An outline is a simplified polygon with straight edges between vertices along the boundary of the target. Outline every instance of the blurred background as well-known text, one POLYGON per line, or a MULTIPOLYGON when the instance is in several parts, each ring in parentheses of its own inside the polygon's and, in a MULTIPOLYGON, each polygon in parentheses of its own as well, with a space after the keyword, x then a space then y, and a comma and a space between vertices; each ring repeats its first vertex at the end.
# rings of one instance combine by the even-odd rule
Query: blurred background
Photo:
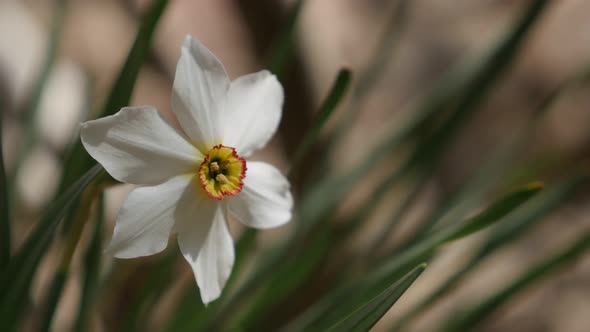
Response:
MULTIPOLYGON (((266 160, 286 171, 303 132, 309 129, 340 68, 349 68, 354 76, 346 97, 323 130, 322 141, 306 159, 292 186, 298 194, 315 179, 306 178, 306 173, 326 164, 314 163, 316 153, 328 158, 330 173, 353 166, 415 109, 416 104, 456 65, 481 56, 504 35, 530 1, 512 0, 401 1, 397 0, 308 0, 303 3, 297 22, 293 55, 281 77, 286 93, 284 116, 277 137, 253 159, 266 160)), ((151 1, 78 0, 62 1, 36 0, 0 1, 0 104, 2 111, 2 144, 13 200, 13 248, 18 248, 59 186, 63 160, 72 141, 77 140, 78 123, 96 114, 127 56, 137 31, 139 19, 151 1)), ((541 118, 536 112, 565 82, 590 69, 590 2, 582 0, 553 1, 529 35, 511 67, 480 106, 481 110, 468 119, 429 176, 415 190, 412 174, 386 196, 338 258, 326 263, 325 267, 373 247, 376 235, 412 189, 418 193, 403 216, 399 231, 386 238, 381 247, 396 247, 411 235, 413 227, 487 164, 491 155, 527 131, 504 171, 487 192, 489 198, 512 186, 534 180, 551 183, 565 177, 581 167, 588 167, 590 152, 590 94, 582 82, 561 92, 541 118)), ((221 0, 213 1, 171 0, 156 30, 148 62, 142 66, 130 105, 152 105, 174 122, 170 107, 170 91, 180 47, 186 33, 198 38, 222 60, 231 79, 267 67, 295 1, 268 0, 258 1, 221 0)), ((405 326, 408 331, 434 331, 449 314, 495 292, 528 268, 590 228, 590 188, 583 188, 576 196, 552 212, 531 232, 495 253, 447 297, 405 326)), ((482 325, 481 331, 548 331, 587 332, 590 325, 590 255, 511 300, 482 325)), ((102 270, 109 283, 91 313, 91 331, 112 331, 120 328, 123 317, 162 254, 152 257, 117 262, 105 255, 102 270)), ((385 332, 442 281, 442 277, 451 275, 485 236, 485 232, 448 245, 374 330, 385 332)), ((175 260, 173 284, 151 312, 149 330, 157 331, 166 326, 167 317, 187 290, 195 287, 191 271, 181 258, 175 260)), ((72 271, 55 316, 53 331, 69 331, 76 314, 80 290, 80 267, 84 262, 78 249, 72 263, 72 271)), ((392 155, 387 166, 377 168, 346 198, 337 211, 341 219, 351 214, 411 148, 412 144, 392 155)), ((28 328, 32 330, 44 295, 63 249, 64 241, 55 241, 35 280, 28 328)), ((117 212, 131 185, 118 185, 107 190, 105 240, 109 241, 117 212)), ((271 248, 293 225, 261 233, 260 248, 271 248)), ((85 247, 93 229, 86 227, 80 246, 85 247)), ((243 231, 236 222, 229 225, 236 239, 243 231)), ((321 280, 307 291, 321 292, 321 280)), ((172 241, 169 250, 178 251, 172 241)), ((319 275, 330 274, 327 267, 319 275)))

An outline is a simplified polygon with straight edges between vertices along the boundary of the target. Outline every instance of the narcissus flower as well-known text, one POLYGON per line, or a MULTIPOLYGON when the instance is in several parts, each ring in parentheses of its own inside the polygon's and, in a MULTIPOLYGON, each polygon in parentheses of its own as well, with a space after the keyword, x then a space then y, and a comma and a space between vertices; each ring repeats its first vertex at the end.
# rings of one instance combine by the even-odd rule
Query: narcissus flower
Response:
POLYGON ((205 47, 188 35, 182 47, 173 87, 172 109, 182 128, 182 132, 175 129, 152 107, 126 107, 114 115, 83 123, 81 130, 82 143, 90 155, 100 163, 116 180, 141 186, 131 192, 119 212, 112 240, 107 251, 119 258, 130 258, 155 254, 166 248, 170 233, 175 232, 181 252, 193 270, 204 303, 208 303, 218 298, 230 274, 234 261, 234 249, 227 222, 230 214, 246 225, 257 228, 272 228, 290 221, 293 202, 288 181, 275 167, 263 162, 246 160, 254 151, 265 146, 276 130, 281 117, 284 91, 275 76, 265 70, 230 81, 220 61, 205 47))

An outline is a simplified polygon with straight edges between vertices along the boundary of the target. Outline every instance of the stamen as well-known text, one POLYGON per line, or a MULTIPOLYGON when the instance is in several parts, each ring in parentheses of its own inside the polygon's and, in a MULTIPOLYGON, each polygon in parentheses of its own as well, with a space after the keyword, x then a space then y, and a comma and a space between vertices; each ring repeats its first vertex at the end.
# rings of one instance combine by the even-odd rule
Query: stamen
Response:
POLYGON ((220 165, 221 169, 226 170, 227 170, 230 164, 230 161, 228 160, 222 160, 220 163, 220 165))
POLYGON ((226 175, 221 174, 217 174, 215 178, 215 180, 221 184, 226 184, 228 183, 228 179, 224 176, 226 175))
MULTIPOLYGON (((209 166, 210 169, 212 173, 219 173, 220 169, 220 167, 218 163, 216 162, 211 162, 209 166)), ((223 166, 222 167, 223 169, 223 166)))
POLYGON ((246 161, 237 154, 235 149, 221 145, 216 145, 207 153, 198 170, 199 178, 200 183, 208 196, 219 201, 226 196, 231 196, 239 194, 242 190, 243 186, 243 182, 246 172, 246 161))

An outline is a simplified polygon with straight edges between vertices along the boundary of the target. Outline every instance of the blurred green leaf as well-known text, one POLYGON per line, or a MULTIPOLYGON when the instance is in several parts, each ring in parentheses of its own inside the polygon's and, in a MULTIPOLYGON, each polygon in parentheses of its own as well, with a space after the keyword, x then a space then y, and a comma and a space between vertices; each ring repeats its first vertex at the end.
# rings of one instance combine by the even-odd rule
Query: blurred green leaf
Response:
POLYGON ((490 209, 488 209, 474 218, 471 222, 462 227, 460 231, 454 232, 452 236, 448 237, 446 241, 450 241, 462 238, 488 226, 506 215, 525 202, 542 189, 544 185, 540 182, 534 182, 524 187, 520 190, 515 191, 510 195, 505 197, 499 201, 490 209))
POLYGON ((428 138, 414 154, 408 164, 428 164, 443 151, 443 145, 448 143, 458 127, 472 114, 476 106, 482 99, 486 92, 498 79, 512 61, 520 48, 525 36, 549 1, 537 0, 532 2, 508 35, 483 61, 469 62, 458 67, 445 76, 418 110, 411 115, 405 124, 371 151, 357 166, 341 175, 327 177, 305 196, 301 206, 301 222, 303 230, 309 230, 313 224, 324 218, 343 198, 377 164, 390 156, 390 152, 397 148, 411 136, 420 131, 429 120, 442 111, 448 110, 449 106, 455 105, 450 118, 443 127, 428 138))
POLYGON ((104 171, 101 166, 96 165, 83 176, 52 204, 30 236, 10 263, 6 272, 0 278, 0 320, 5 331, 12 331, 16 329, 20 317, 27 304, 30 286, 35 272, 41 260, 50 244, 56 229, 60 222, 71 210, 76 199, 95 178, 104 171))
MULTIPOLYGON (((301 321, 314 321, 329 311, 328 316, 341 317, 343 313, 351 310, 350 298, 359 297, 361 301, 366 301, 399 279, 413 267, 423 262, 427 262, 435 253, 438 248, 445 243, 459 237, 459 235, 466 236, 471 234, 498 221, 517 207, 525 202, 542 189, 538 184, 532 184, 510 192, 479 214, 462 222, 454 223, 439 230, 389 260, 384 262, 375 270, 367 274, 362 280, 337 290, 328 295, 317 304, 309 309, 309 313, 303 313, 301 321)), ((300 326, 299 323, 292 326, 300 326)))
POLYGON ((389 261, 384 263, 375 273, 370 276, 374 279, 380 279, 384 276, 393 274, 394 277, 398 277, 407 271, 407 269, 430 257, 441 244, 467 236, 499 221, 505 216, 539 192, 542 188, 541 184, 537 183, 532 183, 509 193, 475 216, 463 222, 453 223, 433 232, 421 241, 412 246, 389 261))
MULTIPOLYGON (((326 330, 329 331, 369 331, 387 312, 407 290, 426 268, 426 264, 421 264, 408 273, 403 278, 396 282, 379 294, 348 315, 342 320, 326 330)), ((316 329, 318 326, 308 326, 306 330, 316 329)))
POLYGON ((78 206, 72 218, 74 221, 73 227, 71 227, 66 239, 66 244, 63 250, 61 260, 57 272, 52 281, 47 295, 43 301, 43 313, 41 319, 40 331, 49 331, 65 285, 70 275, 70 268, 72 259, 82 234, 84 227, 88 221, 92 203, 99 190, 96 184, 90 184, 87 188, 81 195, 78 206))
POLYGON ((400 40, 409 20, 409 12, 412 1, 404 0, 400 0, 395 2, 391 5, 392 9, 386 26, 380 35, 380 39, 369 61, 369 65, 366 70, 360 71, 355 85, 351 92, 351 96, 342 120, 338 124, 334 134, 332 137, 327 150, 337 150, 336 146, 343 143, 343 138, 355 124, 365 98, 388 71, 388 65, 392 63, 398 53, 400 40))
POLYGON ((82 264, 82 289, 80 295, 80 299, 77 316, 74 325, 73 331, 78 332, 88 331, 89 327, 89 321, 90 309, 95 298, 98 285, 98 281, 100 272, 100 265, 102 253, 103 227, 105 223, 105 196, 102 192, 99 196, 97 210, 97 218, 93 232, 92 238, 86 250, 82 264))
POLYGON ((476 329, 477 324, 485 319, 495 312, 499 307, 549 274, 571 263, 576 259, 583 255, 590 247, 590 231, 586 231, 582 236, 565 249, 531 268, 525 273, 514 281, 507 287, 496 293, 477 305, 471 306, 468 311, 456 315, 440 330, 446 332, 462 332, 476 329))
POLYGON ((287 20, 278 35, 277 41, 273 47, 272 56, 269 62, 270 71, 274 73, 281 79, 283 78, 285 70, 289 61, 290 61, 293 55, 293 46, 295 37, 296 25, 304 0, 297 0, 289 12, 287 20))
MULTIPOLYGON (((204 312, 208 312, 202 302, 198 288, 196 285, 190 285, 186 290, 184 295, 173 312, 173 315, 168 320, 163 330, 167 332, 186 331, 201 331, 202 329, 204 317, 204 312)), ((212 305, 216 305, 214 301, 212 305)))
POLYGON ((203 330, 207 324, 215 324, 211 321, 216 317, 221 317, 220 312, 226 310, 232 289, 245 265, 250 254, 255 247, 256 243, 257 230, 248 227, 237 242, 235 251, 236 255, 234 266, 229 279, 219 299, 211 303, 206 307, 202 304, 198 289, 194 284, 191 284, 186 294, 177 306, 172 317, 168 321, 164 330, 169 332, 191 330, 203 330))
POLYGON ((274 269, 268 281, 264 283, 264 287, 259 290, 247 304, 243 306, 245 310, 244 314, 234 313, 233 316, 239 316, 230 320, 236 322, 230 329, 242 328, 246 330, 258 330, 262 329, 256 325, 264 321, 264 314, 282 301, 285 301, 300 285, 316 271, 325 257, 332 242, 327 238, 327 234, 321 234, 311 243, 306 246, 302 254, 291 257, 285 259, 285 263, 274 269))
POLYGON ((23 137, 23 142, 17 156, 12 176, 13 182, 10 189, 10 192, 13 198, 17 192, 16 179, 17 181, 23 163, 36 142, 37 138, 37 116, 43 95, 53 69, 56 60, 60 42, 63 32, 63 28, 67 2, 66 0, 57 0, 52 2, 55 4, 51 27, 49 33, 47 47, 39 75, 35 82, 30 96, 26 108, 24 121, 25 125, 23 137))
POLYGON ((164 293, 173 284, 172 280, 175 275, 174 267, 178 257, 177 252, 171 251, 166 254, 152 269, 152 272, 147 276, 140 291, 129 299, 128 310, 123 316, 123 320, 121 323, 120 331, 141 331, 146 329, 151 322, 150 318, 155 305, 164 293))
MULTIPOLYGON (((114 114, 122 108, 129 105, 130 100, 140 68, 149 54, 151 42, 156 27, 168 3, 168 0, 155 0, 142 18, 140 26, 133 45, 121 70, 100 113, 97 117, 102 117, 114 114)), ((94 160, 87 154, 79 140, 77 140, 69 155, 65 163, 63 177, 60 186, 60 193, 66 188, 87 170, 95 164, 94 160)))
POLYGON ((43 311, 41 319, 41 325, 39 328, 39 332, 46 332, 50 331, 51 326, 55 312, 57 309, 58 303, 64 288, 66 282, 70 272, 64 270, 58 269, 49 286, 49 290, 45 300, 43 304, 43 311))
POLYGON ((544 191, 524 204, 512 213, 506 216, 504 220, 499 223, 487 240, 474 255, 472 259, 462 268, 456 272, 434 291, 400 319, 392 329, 392 331, 399 331, 409 322, 427 309, 431 307, 435 304, 445 295, 451 292, 469 272, 475 268, 497 249, 506 245, 519 238, 538 223, 542 221, 543 217, 569 198, 571 198, 584 179, 580 177, 576 177, 544 191))
POLYGON ((316 117, 312 123, 312 126, 302 139, 301 143, 295 152, 294 156, 291 163, 291 171, 289 172, 290 176, 297 168, 312 146, 318 141, 320 132, 332 114, 344 97, 350 83, 351 77, 352 75, 349 69, 344 68, 340 70, 332 86, 328 95, 319 110, 316 117))
MULTIPOLYGON (((0 117, 0 274, 4 274, 7 267, 10 261, 11 249, 11 226, 10 203, 8 195, 9 191, 8 186, 4 161, 2 132, 3 124, 3 118, 4 112, 0 112, 0 117)), ((0 99, 0 105, 4 104, 0 99)))

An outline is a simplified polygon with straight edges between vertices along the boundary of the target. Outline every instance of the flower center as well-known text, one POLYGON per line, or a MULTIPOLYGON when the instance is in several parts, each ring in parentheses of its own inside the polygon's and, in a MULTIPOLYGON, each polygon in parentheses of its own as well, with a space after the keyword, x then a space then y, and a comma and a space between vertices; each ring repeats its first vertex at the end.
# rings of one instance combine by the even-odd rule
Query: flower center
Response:
POLYGON ((208 195, 212 198, 219 200, 226 196, 230 196, 237 195, 243 189, 243 181, 247 169, 245 160, 238 155, 234 148, 224 146, 220 144, 213 147, 207 154, 204 160, 199 167, 198 173, 201 184, 208 195))

